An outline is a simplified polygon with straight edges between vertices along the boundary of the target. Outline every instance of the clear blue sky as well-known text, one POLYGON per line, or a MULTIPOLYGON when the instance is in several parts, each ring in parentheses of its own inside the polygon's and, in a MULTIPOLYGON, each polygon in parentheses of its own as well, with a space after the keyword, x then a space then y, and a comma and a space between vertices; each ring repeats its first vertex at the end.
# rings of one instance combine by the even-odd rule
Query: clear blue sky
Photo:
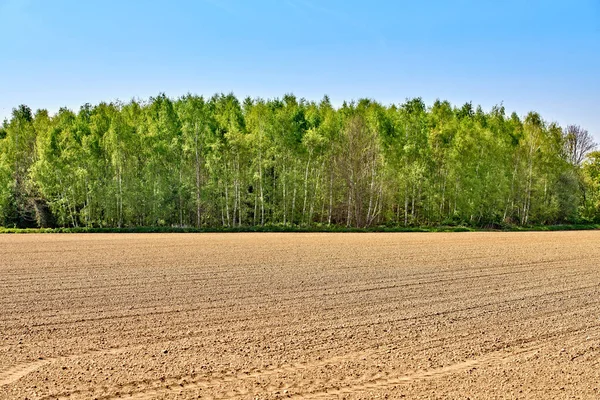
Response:
POLYGON ((531 110, 539 111, 546 120, 583 125, 600 140, 600 0, 518 0, 495 1, 477 0, 372 1, 356 0, 180 0, 166 1, 0 0, 0 118, 4 118, 19 104, 56 111, 61 105, 76 109, 84 103, 147 97, 163 92, 174 98, 188 92, 207 95, 232 91, 239 97, 279 97, 288 92, 316 101, 327 93, 335 104, 365 96, 386 104, 403 102, 405 98, 421 96, 429 105, 438 97, 459 105, 470 100, 487 110, 502 101, 508 111, 523 115, 531 110))

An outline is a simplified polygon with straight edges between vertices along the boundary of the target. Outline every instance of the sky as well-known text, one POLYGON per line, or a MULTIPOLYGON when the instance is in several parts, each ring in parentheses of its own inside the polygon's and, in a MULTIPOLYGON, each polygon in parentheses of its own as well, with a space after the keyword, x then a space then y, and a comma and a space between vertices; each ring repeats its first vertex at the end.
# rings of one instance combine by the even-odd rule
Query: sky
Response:
POLYGON ((425 0, 421 1, 343 0, 113 0, 93 1, 71 0, 0 0, 0 120, 10 116, 12 108, 25 103, 33 109, 45 108, 55 113, 62 105, 77 111, 82 104, 137 98, 145 99, 163 92, 174 98, 189 93, 209 96, 217 92, 233 92, 240 98, 249 97, 276 98, 288 93, 318 102, 327 93, 334 104, 366 97, 388 105, 401 103, 408 98, 421 97, 429 106, 438 98, 459 106, 469 101, 488 110, 501 102, 507 110, 522 115, 537 110, 547 122, 582 125, 600 142, 600 0, 425 0))

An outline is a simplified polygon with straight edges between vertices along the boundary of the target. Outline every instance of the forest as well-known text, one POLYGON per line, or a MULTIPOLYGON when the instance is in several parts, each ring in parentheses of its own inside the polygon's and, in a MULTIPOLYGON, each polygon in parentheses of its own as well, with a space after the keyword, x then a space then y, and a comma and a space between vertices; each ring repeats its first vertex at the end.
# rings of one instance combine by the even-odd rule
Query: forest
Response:
POLYGON ((232 94, 218 94, 208 98, 189 94, 173 100, 162 93, 151 99, 83 105, 77 113, 64 107, 52 116, 46 109, 34 112, 24 104, 14 109, 11 116, 0 125, 0 225, 6 227, 147 227, 151 226, 207 228, 268 226, 297 227, 337 226, 363 228, 378 226, 396 227, 454 225, 481 227, 519 226, 570 223, 594 223, 600 221, 600 155, 590 133, 575 124, 565 127, 546 122, 536 111, 520 117, 515 112, 508 116, 502 104, 486 112, 470 103, 458 107, 440 99, 429 107, 419 98, 407 99, 403 104, 386 106, 368 98, 334 107, 327 96, 317 103, 287 95, 280 99, 245 99, 241 102, 232 94))

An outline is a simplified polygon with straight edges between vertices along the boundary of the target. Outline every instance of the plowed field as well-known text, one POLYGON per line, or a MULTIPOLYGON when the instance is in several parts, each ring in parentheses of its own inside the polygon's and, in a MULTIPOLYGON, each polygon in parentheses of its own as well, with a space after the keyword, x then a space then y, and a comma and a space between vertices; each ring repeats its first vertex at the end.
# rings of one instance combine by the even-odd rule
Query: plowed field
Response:
POLYGON ((536 399, 600 398, 600 232, 550 232, 542 233, 296 234, 0 235, 0 399, 66 399, 317 398, 536 399))

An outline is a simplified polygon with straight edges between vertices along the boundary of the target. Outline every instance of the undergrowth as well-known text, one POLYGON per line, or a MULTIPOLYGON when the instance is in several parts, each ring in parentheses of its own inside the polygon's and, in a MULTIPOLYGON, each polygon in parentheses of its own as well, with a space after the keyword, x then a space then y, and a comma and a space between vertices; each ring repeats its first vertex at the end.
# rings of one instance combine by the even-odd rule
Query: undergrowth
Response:
POLYGON ((365 228, 359 228, 329 225, 295 226, 286 226, 278 225, 238 227, 208 228, 182 227, 126 227, 122 228, 78 227, 44 228, 12 228, 0 227, 0 233, 200 233, 255 232, 305 232, 309 233, 328 232, 445 232, 517 231, 557 231, 580 230, 593 230, 600 229, 600 224, 565 224, 561 225, 544 225, 522 226, 507 225, 490 228, 479 228, 464 226, 407 227, 401 226, 376 226, 365 228))

